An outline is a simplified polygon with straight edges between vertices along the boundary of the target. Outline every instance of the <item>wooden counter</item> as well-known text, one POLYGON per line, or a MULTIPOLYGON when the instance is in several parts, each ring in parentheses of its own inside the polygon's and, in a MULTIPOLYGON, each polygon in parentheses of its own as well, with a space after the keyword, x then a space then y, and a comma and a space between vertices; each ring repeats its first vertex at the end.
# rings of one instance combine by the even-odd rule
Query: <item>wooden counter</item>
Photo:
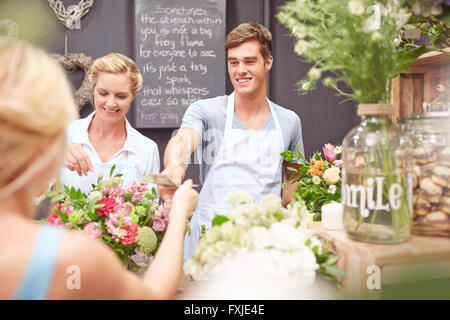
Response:
POLYGON ((324 229, 320 222, 311 222, 310 228, 322 235, 325 239, 333 241, 336 251, 341 257, 339 265, 348 275, 341 279, 342 283, 341 291, 344 297, 354 299, 381 298, 383 287, 408 281, 408 275, 416 275, 427 268, 427 276, 435 279, 450 278, 450 239, 441 237, 429 237, 412 235, 408 241, 400 244, 373 244, 355 241, 348 238, 345 231, 332 231, 324 229), (373 289, 378 271, 380 287, 373 289))

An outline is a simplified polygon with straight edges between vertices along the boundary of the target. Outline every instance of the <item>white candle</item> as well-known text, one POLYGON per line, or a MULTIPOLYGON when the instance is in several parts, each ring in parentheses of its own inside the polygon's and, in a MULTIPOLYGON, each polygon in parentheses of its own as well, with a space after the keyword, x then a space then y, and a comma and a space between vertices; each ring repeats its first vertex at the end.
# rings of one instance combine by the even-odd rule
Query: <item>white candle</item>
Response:
POLYGON ((332 230, 344 230, 343 223, 343 207, 341 203, 335 202, 330 203, 322 206, 321 208, 322 222, 322 226, 327 229, 332 230))

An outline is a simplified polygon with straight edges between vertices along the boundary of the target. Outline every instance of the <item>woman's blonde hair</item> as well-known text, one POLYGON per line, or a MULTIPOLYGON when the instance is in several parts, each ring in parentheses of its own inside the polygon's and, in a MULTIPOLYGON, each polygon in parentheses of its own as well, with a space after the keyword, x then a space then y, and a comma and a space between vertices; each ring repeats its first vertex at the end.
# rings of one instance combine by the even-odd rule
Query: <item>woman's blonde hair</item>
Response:
POLYGON ((27 43, 19 41, 0 40, 0 169, 0 195, 4 196, 13 192, 25 185, 54 158, 63 152, 62 141, 65 137, 66 126, 78 116, 73 99, 72 89, 62 68, 43 51, 27 43), (44 149, 49 143, 53 146, 43 154, 44 149))
POLYGON ((118 73, 125 73, 129 76, 131 85, 131 90, 134 95, 137 95, 140 90, 142 86, 142 77, 136 64, 133 60, 119 53, 110 53, 95 60, 91 68, 89 78, 94 88, 96 83, 99 72, 118 73))

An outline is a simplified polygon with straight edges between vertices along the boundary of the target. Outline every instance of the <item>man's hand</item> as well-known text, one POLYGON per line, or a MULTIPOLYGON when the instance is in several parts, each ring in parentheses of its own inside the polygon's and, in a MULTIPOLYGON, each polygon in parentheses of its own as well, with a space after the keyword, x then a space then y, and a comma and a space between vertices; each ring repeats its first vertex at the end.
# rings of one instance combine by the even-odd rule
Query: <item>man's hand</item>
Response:
POLYGON ((86 175, 91 171, 93 171, 93 166, 91 161, 89 157, 83 149, 79 145, 75 144, 69 144, 67 154, 63 164, 70 170, 77 172, 79 176, 86 175))

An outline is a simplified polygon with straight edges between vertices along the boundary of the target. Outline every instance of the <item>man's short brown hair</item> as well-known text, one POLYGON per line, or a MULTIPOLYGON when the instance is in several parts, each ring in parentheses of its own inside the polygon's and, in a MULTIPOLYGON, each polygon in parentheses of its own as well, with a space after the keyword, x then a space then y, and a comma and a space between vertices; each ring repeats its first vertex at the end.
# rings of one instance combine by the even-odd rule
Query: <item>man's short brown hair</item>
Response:
POLYGON ((265 61, 272 53, 272 36, 269 30, 263 26, 257 23, 253 22, 246 22, 248 23, 243 23, 234 28, 226 37, 225 48, 226 53, 228 53, 228 49, 236 47, 248 41, 253 40, 258 40, 260 44, 260 51, 265 61))

